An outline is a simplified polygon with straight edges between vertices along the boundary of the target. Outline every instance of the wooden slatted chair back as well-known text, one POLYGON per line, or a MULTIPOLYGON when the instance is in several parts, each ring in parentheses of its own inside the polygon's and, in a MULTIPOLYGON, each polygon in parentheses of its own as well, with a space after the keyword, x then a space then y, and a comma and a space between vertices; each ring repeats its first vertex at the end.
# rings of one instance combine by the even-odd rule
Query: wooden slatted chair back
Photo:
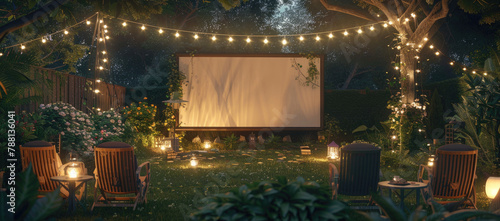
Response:
POLYGON ((341 149, 340 159, 339 184, 338 193, 343 195, 358 196, 368 195, 372 192, 376 191, 380 176, 380 157, 381 149, 369 144, 363 144, 359 143, 357 144, 351 144, 341 149))
POLYGON ((436 150, 437 158, 433 170, 432 189, 434 197, 441 198, 447 198, 451 199, 456 198, 468 197, 472 190, 477 164, 477 159, 478 151, 469 146, 462 144, 449 144, 441 147, 436 150))
POLYGON ((120 194, 137 193, 137 182, 136 171, 137 165, 134 153, 134 148, 126 143, 120 142, 105 142, 94 149, 96 169, 100 189, 106 193, 115 194, 120 194))
POLYGON ((39 191, 42 192, 52 192, 58 187, 58 183, 49 179, 54 176, 58 176, 58 169, 61 165, 61 162, 54 145, 44 141, 32 141, 20 146, 21 158, 23 171, 29 166, 31 162, 34 173, 37 175, 40 184, 39 191))

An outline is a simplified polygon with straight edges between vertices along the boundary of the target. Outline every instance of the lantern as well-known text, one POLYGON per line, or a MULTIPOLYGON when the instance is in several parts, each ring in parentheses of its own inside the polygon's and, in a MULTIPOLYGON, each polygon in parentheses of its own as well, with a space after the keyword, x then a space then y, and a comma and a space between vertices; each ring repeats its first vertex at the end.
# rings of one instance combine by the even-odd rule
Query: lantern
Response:
POLYGON ((174 137, 168 137, 170 138, 166 138, 165 143, 165 147, 166 145, 167 150, 174 151, 176 152, 179 151, 179 139, 174 137))
POLYGON ((435 157, 435 155, 430 155, 428 159, 428 166, 431 167, 434 165, 435 157))
POLYGON ((204 145, 204 149, 210 149, 211 147, 211 145, 210 141, 205 141, 203 147, 204 145))
POLYGON ((168 148, 169 150, 168 143, 165 137, 161 136, 157 136, 159 137, 155 137, 155 141, 154 145, 156 149, 160 149, 162 151, 166 151, 168 148))
POLYGON ((192 156, 190 160, 190 163, 192 167, 196 167, 198 164, 198 159, 194 156, 192 156))
POLYGON ((489 177, 486 182, 485 187, 486 194, 488 198, 493 199, 495 198, 498 193, 500 189, 500 177, 489 177))
POLYGON ((340 155, 340 146, 333 141, 331 143, 327 145, 327 158, 332 159, 339 159, 340 155))
POLYGON ((70 158, 70 162, 68 166, 66 166, 66 173, 69 178, 76 178, 80 175, 81 171, 81 170, 80 166, 81 162, 77 162, 76 159, 77 158, 70 158))

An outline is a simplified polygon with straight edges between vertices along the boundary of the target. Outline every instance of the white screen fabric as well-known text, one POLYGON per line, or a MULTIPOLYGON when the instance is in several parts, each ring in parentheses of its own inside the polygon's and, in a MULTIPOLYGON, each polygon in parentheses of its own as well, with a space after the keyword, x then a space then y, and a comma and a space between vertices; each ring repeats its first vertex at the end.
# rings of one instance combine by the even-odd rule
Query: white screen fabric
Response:
MULTIPOLYGON (((277 57, 229 56, 225 57, 217 56, 184 57, 179 56, 179 70, 186 75, 187 79, 183 86, 183 100, 189 101, 179 109, 179 128, 205 128, 209 127, 230 128, 237 128, 252 127, 256 128, 277 127, 321 127, 321 90, 319 86, 322 79, 318 79, 315 87, 303 85, 300 75, 307 75, 309 59, 301 57, 277 57), (301 64, 300 68, 295 64, 301 64)), ((321 67, 320 58, 315 58, 316 67, 321 67)))

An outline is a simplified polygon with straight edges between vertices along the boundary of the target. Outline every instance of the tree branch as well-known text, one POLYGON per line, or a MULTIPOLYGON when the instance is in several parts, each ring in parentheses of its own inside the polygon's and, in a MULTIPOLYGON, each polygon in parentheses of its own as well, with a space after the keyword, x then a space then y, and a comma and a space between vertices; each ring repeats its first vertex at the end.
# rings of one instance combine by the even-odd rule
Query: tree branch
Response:
POLYGON ((422 0, 412 0, 412 1, 405 11, 402 16, 403 18, 408 17, 408 15, 415 11, 417 7, 421 1, 422 0))
MULTIPOLYGON (((449 4, 448 0, 441 0, 443 1, 437 3, 429 14, 425 19, 423 19, 419 26, 416 29, 414 33, 412 41, 415 42, 421 42, 424 35, 429 33, 430 30, 438 20, 446 17, 449 11, 448 3, 449 4)), ((432 36, 426 36, 429 38, 432 36)))
POLYGON ((6 24, 1 27, 0 28, 0 43, 5 37, 5 36, 14 31, 24 27, 31 24, 40 19, 48 15, 54 11, 62 5, 65 4, 71 0, 54 0, 34 11, 26 15, 6 24))
POLYGON ((332 5, 326 2, 328 0, 320 0, 320 1, 325 8, 326 9, 330 11, 334 11, 350 15, 360 18, 370 21, 376 21, 370 14, 363 11, 356 10, 334 5, 332 5))
POLYGON ((404 8, 402 4, 399 0, 394 0, 395 6, 396 4, 396 9, 399 17, 403 17, 402 16, 404 12, 404 8))

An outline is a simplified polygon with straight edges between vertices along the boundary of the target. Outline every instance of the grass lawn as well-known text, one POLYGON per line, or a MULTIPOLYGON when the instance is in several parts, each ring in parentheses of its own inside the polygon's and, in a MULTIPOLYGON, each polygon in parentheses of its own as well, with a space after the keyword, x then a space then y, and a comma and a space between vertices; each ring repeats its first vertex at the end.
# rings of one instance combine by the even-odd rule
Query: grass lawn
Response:
MULTIPOLYGON (((201 199, 212 194, 224 193, 231 189, 250 182, 266 180, 276 180, 276 176, 285 176, 290 180, 300 176, 307 180, 314 181, 323 186, 327 186, 329 177, 328 164, 325 147, 317 145, 317 149, 312 145, 312 155, 301 156, 298 146, 282 149, 274 149, 251 151, 229 151, 217 153, 198 153, 199 164, 196 168, 190 167, 189 154, 179 160, 170 161, 164 156, 147 153, 137 154, 139 164, 149 160, 151 164, 151 181, 148 195, 148 204, 138 205, 136 212, 129 208, 97 207, 91 214, 89 210, 93 201, 94 187, 94 182, 89 182, 87 204, 87 212, 80 206, 72 217, 62 212, 55 217, 59 220, 93 220, 101 218, 107 220, 182 220, 198 207, 203 206, 201 199)), ((396 172, 407 171, 407 176, 401 176, 408 180, 415 180, 418 167, 413 165, 412 168, 382 168, 385 177, 389 177, 396 172)), ((489 202, 485 199, 484 188, 485 179, 480 179, 475 183, 479 198, 478 207, 486 210, 489 202)), ((410 209, 415 208, 415 195, 413 194, 407 198, 407 204, 410 209)), ((60 211, 64 211, 68 208, 64 206, 60 211)))

